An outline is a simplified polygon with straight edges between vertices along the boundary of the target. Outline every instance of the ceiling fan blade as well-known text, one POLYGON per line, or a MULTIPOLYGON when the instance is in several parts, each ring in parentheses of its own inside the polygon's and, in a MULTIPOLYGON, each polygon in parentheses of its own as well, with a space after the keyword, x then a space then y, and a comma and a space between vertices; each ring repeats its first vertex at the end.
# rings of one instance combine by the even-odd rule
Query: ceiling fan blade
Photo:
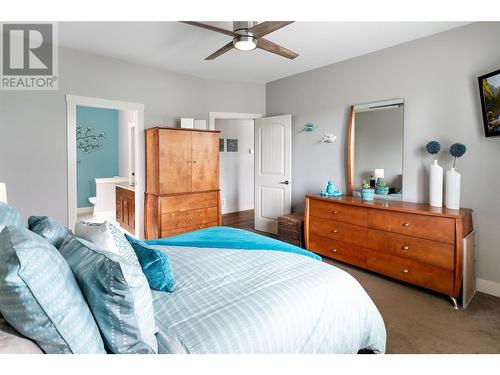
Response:
POLYGON ((238 34, 230 30, 225 29, 215 26, 199 22, 191 21, 179 21, 182 23, 202 28, 209 30, 227 35, 234 37, 234 36, 238 36, 238 34))
POLYGON ((212 60, 221 55, 229 51, 234 48, 233 42, 231 40, 231 42, 227 44, 206 58, 204 59, 207 60, 212 60))
POLYGON ((250 28, 250 29, 247 30, 255 36, 253 37, 259 38, 273 32, 290 24, 294 22, 295 21, 265 21, 250 28))
POLYGON ((257 47, 259 48, 267 51, 287 58, 292 60, 299 56, 298 54, 294 52, 263 38, 259 38, 258 40, 257 38, 257 47))

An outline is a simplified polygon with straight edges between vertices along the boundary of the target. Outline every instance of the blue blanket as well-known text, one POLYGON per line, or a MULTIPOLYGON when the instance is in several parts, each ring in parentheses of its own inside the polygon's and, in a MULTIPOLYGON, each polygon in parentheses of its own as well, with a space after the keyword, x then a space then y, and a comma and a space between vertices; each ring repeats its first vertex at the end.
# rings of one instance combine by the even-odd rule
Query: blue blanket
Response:
POLYGON ((284 242, 244 230, 229 227, 220 226, 216 227, 211 227, 170 237, 160 239, 145 241, 148 245, 176 246, 187 247, 208 248, 231 249, 254 250, 270 250, 286 252, 298 254, 310 257, 317 260, 321 260, 320 256, 301 248, 284 242))

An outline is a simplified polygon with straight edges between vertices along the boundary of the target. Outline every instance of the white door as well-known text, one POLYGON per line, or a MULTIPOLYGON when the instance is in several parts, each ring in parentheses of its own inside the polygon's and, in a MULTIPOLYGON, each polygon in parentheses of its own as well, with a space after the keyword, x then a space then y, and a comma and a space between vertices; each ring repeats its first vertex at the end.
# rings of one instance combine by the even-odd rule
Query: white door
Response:
POLYGON ((277 234, 278 216, 291 213, 291 115, 255 118, 255 229, 262 231, 277 234))

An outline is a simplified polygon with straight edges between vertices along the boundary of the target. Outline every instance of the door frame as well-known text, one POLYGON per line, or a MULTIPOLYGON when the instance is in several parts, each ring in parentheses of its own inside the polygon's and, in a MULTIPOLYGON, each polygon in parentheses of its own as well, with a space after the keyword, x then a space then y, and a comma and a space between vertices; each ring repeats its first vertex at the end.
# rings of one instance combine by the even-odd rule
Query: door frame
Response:
POLYGON ((145 145, 144 122, 144 104, 106 99, 93 97, 79 96, 66 93, 65 98, 66 102, 67 142, 67 226, 74 230, 77 219, 77 161, 76 138, 76 107, 81 106, 121 110, 125 110, 135 112, 136 117, 135 126, 135 176, 136 181, 135 190, 135 236, 140 239, 144 238, 144 200, 143 200, 145 189, 145 145))
MULTIPOLYGON (((243 113, 225 112, 209 112, 209 126, 208 130, 215 130, 215 124, 216 120, 249 120, 247 119, 253 120, 264 117, 264 114, 243 113)), ((255 191, 254 192, 254 210, 255 208, 255 191)), ((254 179, 256 171, 254 165, 254 179)), ((255 121, 254 123, 254 130, 255 128, 255 121)), ((223 211, 221 206, 221 213, 223 211)), ((254 157, 255 159, 255 154, 254 157)), ((255 189, 255 185, 254 188, 255 189)))
POLYGON ((264 116, 263 114, 242 113, 220 112, 209 112, 209 126, 208 130, 216 130, 215 127, 215 121, 218 119, 241 120, 239 119, 251 119, 255 120, 256 118, 260 118, 264 116))

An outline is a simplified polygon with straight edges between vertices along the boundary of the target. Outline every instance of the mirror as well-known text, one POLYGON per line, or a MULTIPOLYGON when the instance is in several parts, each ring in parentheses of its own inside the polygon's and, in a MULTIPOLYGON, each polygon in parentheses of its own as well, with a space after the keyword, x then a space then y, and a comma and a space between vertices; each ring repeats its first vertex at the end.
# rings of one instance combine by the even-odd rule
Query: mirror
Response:
POLYGON ((370 187, 375 189, 375 198, 394 200, 401 200, 403 192, 403 145, 404 105, 403 98, 362 104, 351 106, 349 115, 347 145, 348 151, 348 193, 359 197, 363 180, 369 181, 370 187), (382 188, 377 182, 378 177, 385 184, 386 188, 382 188))

